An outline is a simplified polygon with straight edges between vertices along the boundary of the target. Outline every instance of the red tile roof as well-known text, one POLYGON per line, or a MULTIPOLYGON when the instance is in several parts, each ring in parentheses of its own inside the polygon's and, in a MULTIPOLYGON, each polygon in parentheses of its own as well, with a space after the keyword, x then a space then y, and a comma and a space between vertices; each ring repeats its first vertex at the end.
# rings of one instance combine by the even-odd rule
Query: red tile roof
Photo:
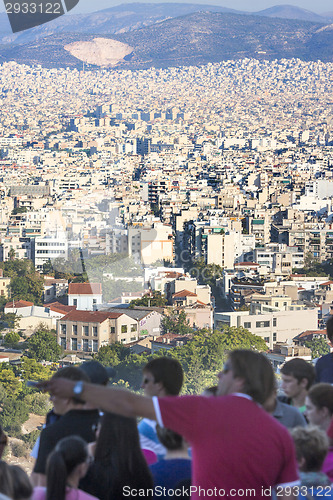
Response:
POLYGON ((32 306, 35 305, 31 302, 22 300, 17 300, 19 301, 14 301, 14 305, 12 301, 7 303, 5 306, 5 308, 19 308, 32 306))
POLYGON ((174 298, 190 296, 196 297, 198 295, 185 289, 179 292, 173 294, 172 297, 174 298))
POLYGON ((94 294, 101 295, 102 293, 102 287, 101 283, 71 283, 69 284, 68 293, 70 295, 96 295, 94 294))
POLYGON ((66 314, 71 311, 76 309, 76 306, 72 306, 64 305, 59 302, 53 302, 49 304, 45 304, 46 307, 49 307, 50 310, 61 313, 66 314))
POLYGON ((101 323, 108 319, 108 318, 112 319, 116 319, 120 317, 123 313, 117 313, 98 311, 90 311, 76 310, 72 310, 62 318, 62 321, 67 321, 91 323, 101 323))

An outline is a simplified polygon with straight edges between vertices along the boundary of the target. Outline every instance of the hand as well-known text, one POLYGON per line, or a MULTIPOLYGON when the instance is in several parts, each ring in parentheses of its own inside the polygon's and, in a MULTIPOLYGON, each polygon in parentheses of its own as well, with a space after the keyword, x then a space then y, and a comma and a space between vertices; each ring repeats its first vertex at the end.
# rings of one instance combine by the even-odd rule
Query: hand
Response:
POLYGON ((48 392, 52 395, 57 396, 63 398, 69 397, 73 397, 73 388, 76 382, 68 379, 62 378, 52 378, 47 381, 43 381, 38 383, 38 388, 44 391, 44 392, 48 392))

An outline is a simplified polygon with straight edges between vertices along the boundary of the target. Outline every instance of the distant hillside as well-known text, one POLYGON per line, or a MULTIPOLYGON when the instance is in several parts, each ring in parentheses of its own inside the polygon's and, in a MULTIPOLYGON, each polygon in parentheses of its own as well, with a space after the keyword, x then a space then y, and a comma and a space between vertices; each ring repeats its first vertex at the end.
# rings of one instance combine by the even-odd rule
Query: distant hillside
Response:
POLYGON ((71 14, 63 16, 41 26, 18 33, 12 34, 6 13, 0 13, 0 43, 14 43, 18 44, 25 43, 40 39, 53 34, 57 35, 65 33, 105 34, 116 34, 140 29, 168 19, 203 11, 249 15, 257 15, 267 17, 276 17, 309 21, 327 24, 333 21, 333 16, 324 17, 304 9, 287 5, 274 7, 255 13, 239 11, 215 5, 210 5, 191 3, 127 3, 87 14, 71 14))
POLYGON ((11 34, 10 26, 6 14, 0 14, 0 41, 5 42, 24 43, 43 38, 52 34, 58 35, 64 33, 107 34, 115 34, 134 30, 151 25, 164 20, 181 16, 204 10, 204 11, 239 13, 238 11, 218 6, 201 4, 167 3, 154 4, 144 3, 130 3, 87 14, 73 15, 66 15, 38 27, 15 34, 11 34))
MULTIPOLYGON (((117 67, 134 69, 152 67, 162 67, 182 65, 195 65, 231 59, 248 58, 270 59, 289 58, 300 58, 306 60, 314 60, 333 61, 333 30, 331 26, 324 26, 320 23, 285 19, 211 12, 204 11, 170 19, 139 29, 113 35, 107 34, 98 34, 99 46, 102 42, 99 38, 114 39, 134 49, 117 67)), ((0 47, 0 60, 15 60, 21 63, 49 66, 81 67, 83 63, 65 50, 63 46, 80 41, 90 41, 97 38, 95 34, 62 33, 64 34, 48 36, 36 42, 15 46, 0 47)), ((81 50, 75 53, 85 53, 81 50)))
POLYGON ((314 22, 323 23, 327 23, 329 19, 330 15, 319 15, 311 11, 290 5, 279 5, 274 7, 268 8, 255 13, 255 15, 263 16, 268 17, 275 17, 287 19, 294 19, 314 22))

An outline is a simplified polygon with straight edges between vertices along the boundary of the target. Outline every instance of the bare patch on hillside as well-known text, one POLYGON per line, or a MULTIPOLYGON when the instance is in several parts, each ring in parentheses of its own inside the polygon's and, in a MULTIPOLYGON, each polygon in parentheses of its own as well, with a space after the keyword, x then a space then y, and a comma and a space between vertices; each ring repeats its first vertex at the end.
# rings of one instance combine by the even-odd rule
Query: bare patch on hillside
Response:
POLYGON ((64 49, 70 53, 71 55, 84 62, 104 67, 112 67, 123 61, 125 57, 133 52, 133 47, 121 42, 114 40, 102 38, 95 38, 90 41, 81 41, 72 43, 64 46, 64 49))

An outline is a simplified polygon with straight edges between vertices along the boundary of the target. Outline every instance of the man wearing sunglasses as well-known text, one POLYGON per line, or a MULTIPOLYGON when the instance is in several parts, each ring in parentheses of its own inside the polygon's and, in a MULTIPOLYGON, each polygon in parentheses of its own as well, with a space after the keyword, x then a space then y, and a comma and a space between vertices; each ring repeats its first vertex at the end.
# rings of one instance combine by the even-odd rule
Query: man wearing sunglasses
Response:
MULTIPOLYGON (((238 498, 246 496, 265 499, 271 496, 272 488, 276 488, 277 496, 282 499, 296 499, 299 491, 299 481, 294 446, 288 431, 263 410, 261 406, 273 392, 275 386, 274 373, 271 365, 266 356, 257 352, 244 350, 231 351, 227 362, 219 377, 217 397, 192 396, 152 398, 113 388, 104 388, 84 383, 80 393, 86 401, 107 411, 127 416, 141 416, 157 421, 160 425, 171 429, 184 437, 192 446, 193 468, 192 485, 190 491, 192 500, 198 500, 203 497, 221 498, 221 496, 238 498)), ((69 395, 75 393, 75 384, 66 380, 52 380, 40 383, 40 388, 47 390, 52 394, 69 395)))

